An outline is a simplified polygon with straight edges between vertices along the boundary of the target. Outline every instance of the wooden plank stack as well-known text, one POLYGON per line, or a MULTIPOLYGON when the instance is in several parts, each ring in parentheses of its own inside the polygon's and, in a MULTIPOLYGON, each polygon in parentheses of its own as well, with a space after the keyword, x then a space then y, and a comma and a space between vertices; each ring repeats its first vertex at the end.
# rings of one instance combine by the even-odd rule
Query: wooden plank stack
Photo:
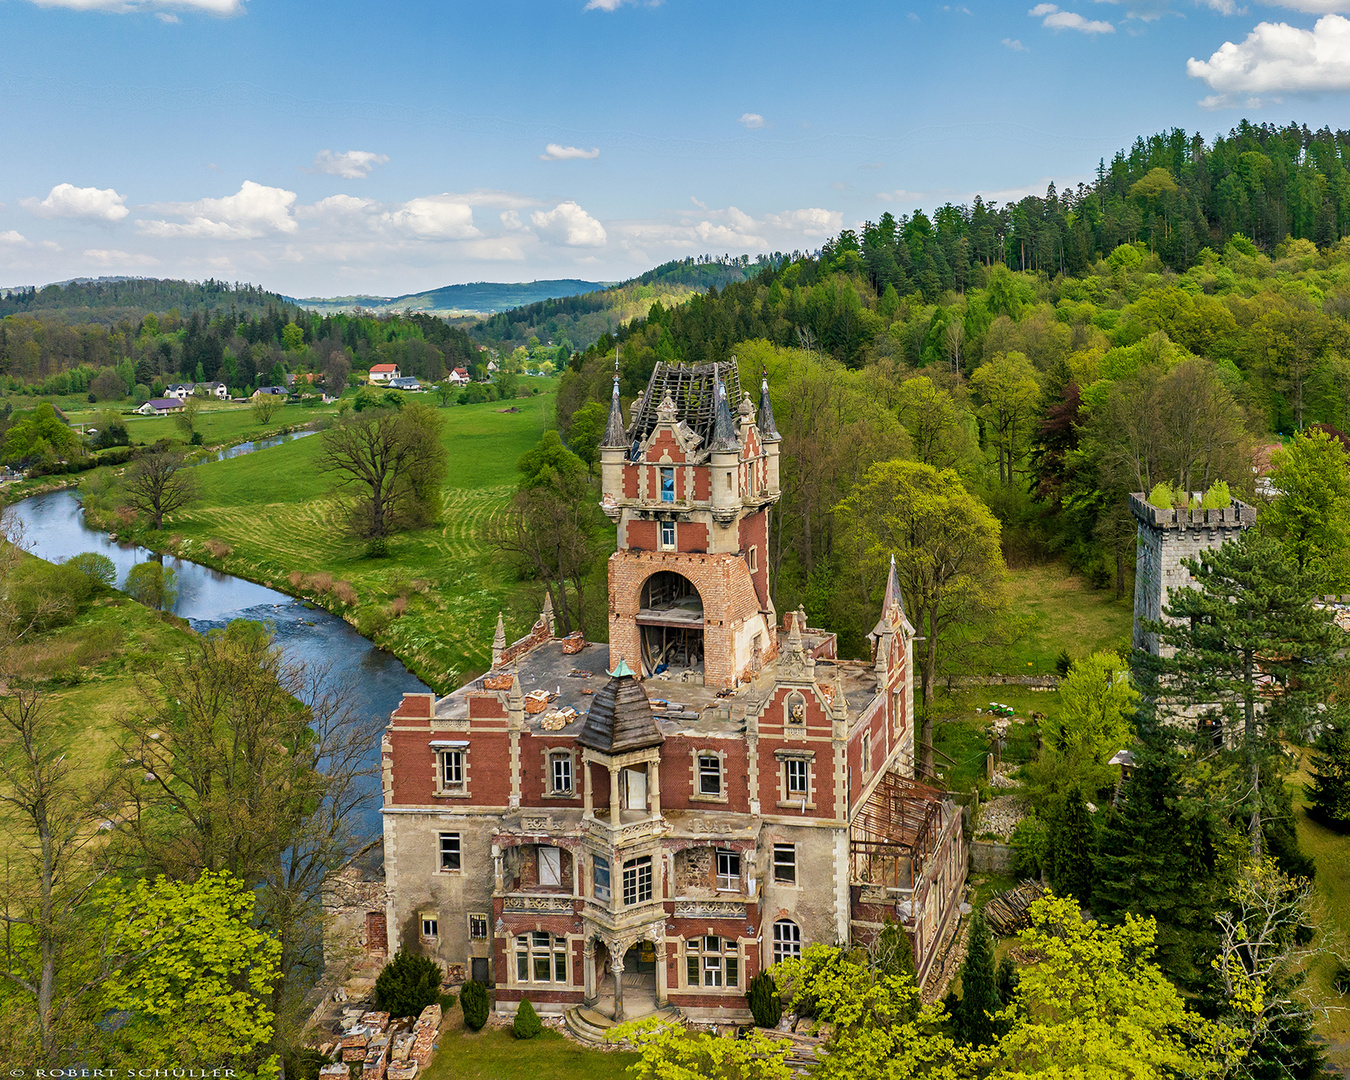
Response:
POLYGON ((1027 879, 1013 889, 998 895, 989 900, 984 907, 984 916, 994 933, 999 936, 1010 936, 1029 925, 1028 908, 1044 895, 1044 887, 1040 883, 1027 879))

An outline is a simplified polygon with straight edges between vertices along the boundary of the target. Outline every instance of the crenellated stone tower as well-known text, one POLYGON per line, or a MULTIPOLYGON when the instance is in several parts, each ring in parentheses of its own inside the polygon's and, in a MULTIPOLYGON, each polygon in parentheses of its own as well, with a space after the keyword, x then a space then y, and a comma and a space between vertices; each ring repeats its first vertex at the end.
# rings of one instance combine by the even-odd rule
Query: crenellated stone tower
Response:
POLYGON ((1149 503, 1144 492, 1130 495, 1131 510, 1138 523, 1133 636, 1133 645, 1158 656, 1160 647, 1156 634, 1145 632, 1143 620, 1160 621, 1171 590, 1191 585, 1194 579, 1180 561, 1184 558, 1196 558, 1200 552, 1218 547, 1255 524, 1257 512, 1255 507, 1234 499, 1228 507, 1213 509, 1161 509, 1149 503))
POLYGON ((608 426, 601 446, 602 508, 617 525, 618 549, 609 562, 609 627, 611 656, 624 659, 643 677, 666 669, 683 680, 720 688, 733 687, 776 654, 776 616, 770 596, 767 553, 770 508, 779 498, 779 441, 766 384, 762 385, 758 413, 748 394, 741 395, 734 362, 693 365, 659 363, 642 398, 634 405, 632 422, 624 427, 616 378, 608 426))

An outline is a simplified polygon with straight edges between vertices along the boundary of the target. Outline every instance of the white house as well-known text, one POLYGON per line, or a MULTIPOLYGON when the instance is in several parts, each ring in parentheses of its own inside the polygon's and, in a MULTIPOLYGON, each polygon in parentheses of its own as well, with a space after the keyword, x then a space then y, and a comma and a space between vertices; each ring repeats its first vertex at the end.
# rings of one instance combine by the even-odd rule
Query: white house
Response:
POLYGON ((466 385, 471 381, 466 368, 460 367, 452 370, 447 378, 448 382, 455 385, 466 385))
POLYGON ((172 412, 181 411, 184 407, 183 401, 176 397, 167 397, 149 400, 135 410, 138 414, 145 415, 163 416, 172 412))
POLYGON ((218 382, 205 382, 195 384, 194 389, 194 393, 201 396, 211 396, 221 400, 228 398, 228 388, 224 383, 218 382))
POLYGON ((400 372, 396 364, 378 364, 371 367, 369 374, 370 383, 386 384, 400 377, 400 372))
POLYGON ((391 388, 409 392, 417 392, 421 390, 421 386, 418 379, 414 377, 398 377, 390 380, 388 384, 391 388))
POLYGON ((165 398, 175 398, 181 402, 191 395, 193 391, 193 386, 186 384, 172 384, 165 389, 165 398))

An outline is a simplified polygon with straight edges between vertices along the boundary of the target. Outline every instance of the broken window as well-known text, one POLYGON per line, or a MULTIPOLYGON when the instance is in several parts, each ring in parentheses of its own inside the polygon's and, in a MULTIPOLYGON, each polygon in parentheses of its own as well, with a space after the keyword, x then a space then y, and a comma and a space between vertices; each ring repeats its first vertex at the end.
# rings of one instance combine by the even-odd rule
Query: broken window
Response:
POLYGON ((727 850, 717 850, 717 889, 724 891, 739 891, 740 887, 741 859, 738 852, 727 850))
POLYGON ((704 795, 716 796, 722 794, 722 765, 720 756, 716 754, 699 754, 698 759, 699 793, 704 795))

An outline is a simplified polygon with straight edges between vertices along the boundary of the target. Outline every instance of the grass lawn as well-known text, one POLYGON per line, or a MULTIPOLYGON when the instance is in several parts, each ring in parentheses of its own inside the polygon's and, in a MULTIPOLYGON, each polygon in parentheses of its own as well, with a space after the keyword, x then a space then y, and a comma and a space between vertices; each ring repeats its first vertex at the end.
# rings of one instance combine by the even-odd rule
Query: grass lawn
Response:
MULTIPOLYGON (((1294 777, 1295 786, 1296 830, 1301 850, 1315 858, 1317 867, 1314 885, 1322 917, 1322 944, 1350 958, 1350 835, 1335 833, 1307 817, 1303 785, 1308 779, 1305 754, 1304 765, 1294 777)), ((1321 956, 1310 968, 1308 985, 1320 997, 1338 1007, 1316 1030, 1330 1042, 1330 1063, 1350 1070, 1350 995, 1337 995, 1330 985, 1337 960, 1331 956, 1321 956)))
POLYGON ((1008 727, 1002 761, 1023 764, 1034 757, 1036 742, 1035 727, 1028 721, 1032 712, 1053 715, 1059 704, 1059 691, 1010 686, 981 686, 961 689, 950 694, 939 692, 934 703, 935 718, 934 731, 935 765, 948 789, 954 792, 967 792, 985 780, 985 759, 989 749, 988 727, 994 718, 988 711, 988 704, 993 701, 1013 707, 1015 715, 1008 727))
POLYGON ((489 1026, 476 1033, 463 1027, 461 1011, 456 1007, 449 1013, 438 1042, 439 1048, 431 1065, 419 1075, 419 1080, 617 1080, 627 1077, 627 1066, 637 1060, 637 1053, 587 1048, 549 1028, 531 1040, 516 1040, 509 1029, 489 1026))
MULTIPOLYGON (((283 406, 266 425, 255 421, 250 405, 223 401, 208 400, 203 402, 196 420, 196 428, 202 435, 205 447, 227 445, 273 433, 280 429, 304 425, 335 413, 337 405, 283 406)), ((150 444, 164 437, 187 445, 172 415, 163 417, 123 415, 131 442, 135 444, 150 444)), ((96 414, 110 408, 123 414, 129 406, 115 403, 104 407, 91 405, 67 413, 73 425, 93 423, 96 414)))
POLYGON ((1106 648, 1128 656, 1132 634, 1133 604, 1131 596, 1117 601, 1112 590, 1093 590, 1081 576, 1071 573, 1061 562, 1010 570, 1007 581, 1013 616, 1022 621, 1009 644, 989 651, 978 663, 979 670, 1009 674, 1054 675, 1056 660, 1064 649, 1075 659, 1106 648))
MULTIPOLYGON (((514 494, 517 457, 534 446, 553 417, 553 394, 548 393, 511 402, 461 406, 440 410, 449 465, 440 524, 392 537, 387 559, 366 559, 364 543, 346 534, 341 500, 333 494, 336 478, 317 469, 321 437, 300 439, 244 457, 197 466, 202 500, 174 516, 160 537, 138 530, 136 539, 298 595, 307 595, 350 618, 368 637, 397 654, 410 669, 441 693, 456 687, 469 673, 487 667, 497 610, 507 609, 512 581, 486 544, 487 527, 514 494), (344 605, 330 592, 320 596, 298 576, 318 574, 349 584, 358 600, 344 605), (229 554, 217 557, 207 551, 208 540, 229 546, 229 554)), ((508 638, 524 634, 529 625, 508 625, 508 638)))

